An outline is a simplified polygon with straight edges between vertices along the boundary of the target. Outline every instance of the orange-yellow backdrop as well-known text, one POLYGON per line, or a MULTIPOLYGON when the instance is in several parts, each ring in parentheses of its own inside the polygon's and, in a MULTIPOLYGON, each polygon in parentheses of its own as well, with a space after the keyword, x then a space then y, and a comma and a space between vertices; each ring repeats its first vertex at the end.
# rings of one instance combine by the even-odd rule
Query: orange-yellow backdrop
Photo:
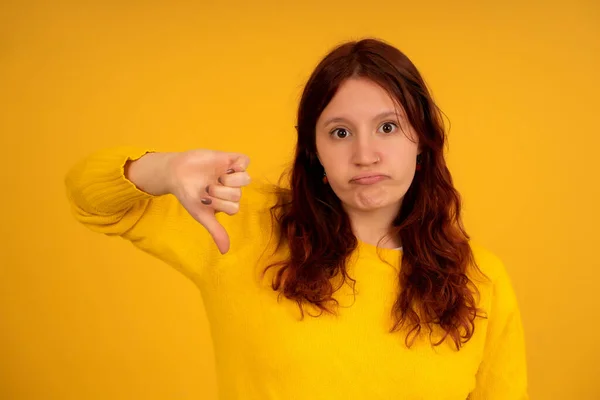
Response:
POLYGON ((534 399, 600 399, 597 376, 600 266, 598 255, 600 130, 598 126, 600 53, 600 8, 595 1, 519 2, 392 2, 306 1, 290 6, 279 2, 99 2, 95 5, 51 2, 3 2, 0 9, 0 170, 2 174, 0 296, 0 397, 4 399, 216 399, 212 346, 199 292, 184 277, 121 240, 98 236, 73 222, 64 197, 63 175, 77 159, 100 147, 129 144, 176 150, 198 147, 242 151, 252 157, 252 174, 276 177, 290 156, 294 141, 294 114, 302 85, 320 57, 341 40, 371 36, 383 37, 408 54, 420 69, 451 123, 449 162, 465 204, 465 220, 471 235, 505 260, 521 302, 527 342, 531 394, 534 399))

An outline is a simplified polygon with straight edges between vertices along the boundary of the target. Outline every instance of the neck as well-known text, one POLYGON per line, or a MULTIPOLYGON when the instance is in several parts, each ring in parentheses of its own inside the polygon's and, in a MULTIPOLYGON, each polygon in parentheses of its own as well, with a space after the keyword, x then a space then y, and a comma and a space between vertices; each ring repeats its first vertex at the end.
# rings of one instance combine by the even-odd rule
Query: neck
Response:
POLYGON ((366 211, 347 208, 346 211, 349 216, 354 234, 360 240, 368 244, 374 245, 378 245, 383 248, 397 248, 401 247, 401 243, 400 238, 391 234, 391 230, 394 220, 398 214, 399 210, 399 205, 392 206, 366 211))

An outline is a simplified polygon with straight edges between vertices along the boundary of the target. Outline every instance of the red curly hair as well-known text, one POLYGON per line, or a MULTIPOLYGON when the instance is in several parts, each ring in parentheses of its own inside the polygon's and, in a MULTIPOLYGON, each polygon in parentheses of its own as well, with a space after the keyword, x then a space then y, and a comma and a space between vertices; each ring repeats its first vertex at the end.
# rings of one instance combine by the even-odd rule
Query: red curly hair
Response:
POLYGON ((278 200, 271 212, 277 236, 277 251, 284 245, 289 246, 289 258, 269 264, 264 272, 273 267, 279 267, 272 280, 272 288, 290 300, 296 301, 304 316, 303 305, 311 304, 321 312, 335 313, 330 306, 338 304, 333 296, 335 289, 331 279, 341 275, 343 282, 354 281, 346 272, 346 260, 359 244, 352 231, 349 218, 331 187, 322 182, 324 171, 316 155, 315 129, 317 120, 342 83, 352 77, 367 78, 381 86, 402 106, 418 137, 421 150, 421 164, 402 202, 401 208, 393 224, 393 233, 399 235, 403 246, 399 277, 400 291, 391 312, 393 322, 390 333, 407 327, 406 345, 410 347, 425 325, 432 334, 432 323, 444 330, 442 339, 432 344, 438 345, 450 337, 458 349, 473 336, 475 318, 482 316, 475 298, 477 291, 466 272, 471 265, 478 271, 460 215, 461 208, 459 192, 455 189, 443 155, 446 137, 440 111, 433 101, 419 72, 407 56, 394 47, 380 40, 370 38, 341 44, 324 57, 310 77, 303 91, 297 115, 297 146, 287 188, 282 183, 285 173, 275 188, 278 200))

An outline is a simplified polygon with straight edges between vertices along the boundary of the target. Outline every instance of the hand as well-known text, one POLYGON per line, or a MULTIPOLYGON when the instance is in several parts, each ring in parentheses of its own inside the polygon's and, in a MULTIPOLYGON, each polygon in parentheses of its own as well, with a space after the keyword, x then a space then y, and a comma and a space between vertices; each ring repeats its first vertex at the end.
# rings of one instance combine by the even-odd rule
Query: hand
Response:
POLYGON ((250 184, 250 177, 246 171, 249 164, 249 158, 243 154, 206 150, 191 150, 180 153, 175 153, 169 160, 167 165, 168 191, 176 197, 193 218, 197 220, 210 233, 220 252, 224 254, 229 250, 230 240, 225 228, 219 223, 215 216, 216 212, 223 212, 229 215, 235 215, 239 210, 239 203, 242 193, 242 187, 250 184))

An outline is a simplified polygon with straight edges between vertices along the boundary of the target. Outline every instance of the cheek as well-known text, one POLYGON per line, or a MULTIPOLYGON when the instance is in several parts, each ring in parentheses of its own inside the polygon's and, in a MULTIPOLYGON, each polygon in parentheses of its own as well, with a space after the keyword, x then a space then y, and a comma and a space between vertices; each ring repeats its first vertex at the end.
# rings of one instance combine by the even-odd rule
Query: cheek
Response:
POLYGON ((412 154, 409 154, 404 157, 398 158, 393 167, 396 172, 399 176, 405 176, 413 174, 416 166, 416 154, 413 158, 412 154))
POLYGON ((393 179, 393 186, 400 188, 405 188, 410 185, 414 178, 416 171, 416 152, 414 156, 410 153, 400 156, 396 155, 396 157, 389 160, 394 160, 388 164, 387 169, 392 177, 393 179))
POLYGON ((347 182, 350 172, 343 163, 339 162, 340 163, 330 163, 329 167, 326 171, 331 183, 335 186, 343 185, 347 182))
POLYGON ((346 170, 348 165, 348 158, 346 154, 340 146, 337 148, 325 148, 320 152, 321 162, 327 172, 328 175, 338 175, 346 170))
POLYGON ((400 171, 409 169, 411 165, 416 163, 417 147, 410 146, 405 143, 400 143, 396 146, 388 146, 381 151, 382 155, 387 162, 387 167, 396 171, 400 171))

